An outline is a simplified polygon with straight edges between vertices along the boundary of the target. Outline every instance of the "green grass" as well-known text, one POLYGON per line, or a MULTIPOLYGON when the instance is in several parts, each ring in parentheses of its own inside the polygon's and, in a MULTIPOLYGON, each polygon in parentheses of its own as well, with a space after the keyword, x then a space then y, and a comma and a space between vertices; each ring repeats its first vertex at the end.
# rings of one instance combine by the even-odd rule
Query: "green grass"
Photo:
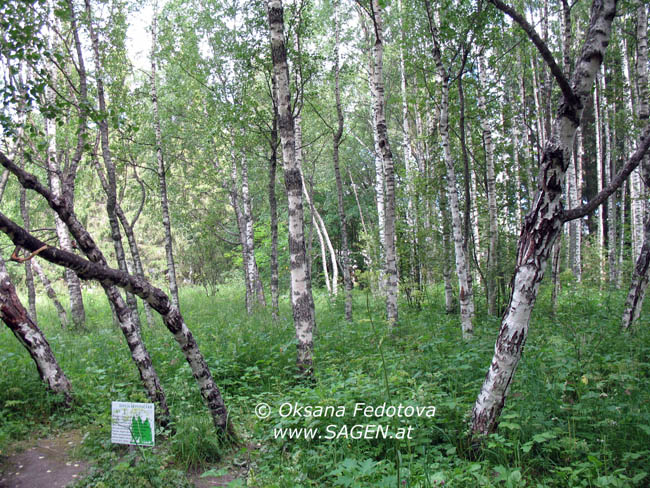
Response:
POLYGON ((621 291, 605 292, 573 285, 563 290, 555 318, 550 312, 550 289, 543 287, 531 323, 529 336, 497 434, 491 435, 478 459, 469 455, 467 440, 467 417, 481 385, 492 354, 500 320, 478 313, 475 341, 462 342, 458 317, 444 314, 442 289, 428 289, 420 311, 401 305, 399 330, 391 335, 382 320, 383 302, 370 296, 370 317, 362 290, 355 295, 355 322, 345 323, 342 303, 317 293, 317 329, 315 357, 316 385, 306 385, 295 377, 295 344, 291 313, 286 297, 281 302, 281 319, 275 324, 264 310, 247 317, 240 288, 223 285, 216 297, 206 297, 201 289, 184 289, 181 297, 182 311, 224 396, 241 443, 231 449, 218 445, 191 372, 173 338, 160 323, 153 329, 143 326, 143 335, 167 395, 176 431, 157 431, 157 448, 128 453, 125 447, 110 445, 110 401, 147 401, 120 331, 112 325, 109 308, 98 289, 85 293, 89 321, 87 334, 61 331, 53 308, 44 298, 39 301, 40 323, 59 361, 74 386, 75 403, 69 411, 44 390, 31 360, 7 328, 0 329, 0 449, 4 452, 19 438, 47 435, 49 431, 81 427, 88 432, 82 452, 98 465, 85 486, 180 486, 181 471, 197 467, 239 470, 246 464, 247 479, 236 482, 261 487, 366 487, 503 486, 559 487, 648 486, 647 461, 650 457, 650 318, 647 305, 632 336, 618 331, 624 295, 621 291), (395 431, 411 427, 412 439, 277 439, 273 433, 280 428, 317 428, 321 434, 370 423, 395 431), (436 406, 436 417, 368 419, 351 415, 356 404, 436 406), (278 409, 284 404, 346 406, 345 417, 314 417, 280 416, 278 409), (261 401, 271 406, 271 417, 260 421, 253 410, 261 401))

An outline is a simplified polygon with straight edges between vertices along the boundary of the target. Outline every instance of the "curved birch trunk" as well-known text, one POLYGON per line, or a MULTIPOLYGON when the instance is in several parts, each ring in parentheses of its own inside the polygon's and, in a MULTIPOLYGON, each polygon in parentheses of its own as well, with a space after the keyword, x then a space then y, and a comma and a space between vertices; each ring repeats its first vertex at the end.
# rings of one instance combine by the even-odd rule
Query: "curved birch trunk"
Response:
POLYGON ((326 281, 328 291, 336 296, 338 292, 338 268, 336 260, 336 255, 324 222, 320 214, 314 205, 313 200, 310 196, 303 178, 303 194, 311 210, 314 219, 314 226, 320 243, 323 265, 323 269, 326 281), (326 248, 329 253, 332 269, 332 276, 331 283, 328 277, 327 258, 326 248))
POLYGON ((40 377, 47 384, 49 389, 56 393, 62 393, 67 404, 71 402, 71 385, 58 363, 47 340, 35 323, 30 318, 20 301, 6 269, 4 261, 0 257, 0 317, 11 330, 22 345, 26 348, 36 365, 40 377))
POLYGON ((502 320, 493 358, 472 412, 471 429, 475 436, 487 434, 495 430, 526 340, 530 317, 552 248, 564 224, 562 199, 564 178, 571 156, 576 130, 580 122, 583 108, 589 97, 595 77, 603 60, 616 10, 616 0, 595 0, 592 6, 590 26, 570 84, 573 99, 563 99, 544 150, 540 168, 538 191, 530 211, 524 219, 518 245, 510 302, 502 320))
MULTIPOLYGON (((107 292, 115 290, 117 297, 114 303, 121 304, 127 310, 115 286, 119 286, 146 300, 162 316, 164 324, 173 335, 184 354, 212 416, 215 426, 224 433, 233 434, 228 419, 228 413, 219 390, 191 332, 187 327, 178 309, 173 306, 165 293, 149 284, 146 280, 108 267, 106 259, 90 235, 76 217, 68 202, 55 196, 39 182, 35 176, 23 171, 4 155, 0 151, 0 164, 14 173, 25 188, 34 190, 45 198, 52 209, 59 215, 75 238, 80 248, 87 255, 88 261, 68 252, 49 247, 39 254, 44 259, 72 270, 81 278, 98 280, 107 292)), ((29 235, 0 213, 0 230, 9 236, 15 243, 33 252, 44 246, 42 242, 29 235)))
MULTIPOLYGON (((634 268, 631 284, 625 304, 622 319, 622 326, 623 330, 628 330, 638 318, 640 314, 642 307, 646 290, 650 279, 650 215, 645 221, 644 232, 644 242, 634 268)), ((650 179, 650 167, 647 171, 647 175, 650 179)), ((645 165, 650 166, 650 164, 645 165)))
POLYGON ((315 324, 314 304, 311 287, 311 278, 308 270, 304 234, 304 219, 302 197, 302 180, 301 169, 296 162, 295 130, 292 112, 286 49, 284 39, 284 31, 283 8, 281 0, 268 0, 267 6, 273 66, 277 87, 278 123, 283 155, 285 179, 288 201, 289 227, 289 246, 291 274, 291 299, 298 351, 297 364, 300 373, 311 376, 313 372, 312 365, 313 335, 315 324))

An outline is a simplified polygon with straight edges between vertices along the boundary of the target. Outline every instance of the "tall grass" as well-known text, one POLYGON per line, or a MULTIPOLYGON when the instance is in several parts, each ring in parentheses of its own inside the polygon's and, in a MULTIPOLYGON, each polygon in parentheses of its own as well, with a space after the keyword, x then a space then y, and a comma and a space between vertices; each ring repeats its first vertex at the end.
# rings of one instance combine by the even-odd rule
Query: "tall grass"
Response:
MULTIPOLYGON (((370 296, 370 310, 377 330, 375 334, 366 312, 364 291, 355 291, 355 321, 349 324, 344 321, 342 301, 316 293, 317 323, 314 359, 317 382, 311 387, 295 377, 296 348, 290 306, 284 297, 279 321, 274 323, 265 309, 246 315, 241 288, 223 285, 216 296, 207 297, 201 289, 182 289, 181 307, 227 403, 242 444, 230 455, 211 443, 205 409, 190 370, 173 339, 160 322, 153 329, 143 325, 143 336, 162 382, 178 430, 160 432, 161 447, 151 453, 164 466, 190 467, 234 463, 243 445, 249 485, 274 487, 325 486, 396 486, 398 478, 408 487, 450 486, 648 486, 647 461, 650 457, 650 316, 647 305, 633 334, 621 334, 618 325, 625 294, 572 285, 563 289, 555 316, 552 312, 549 289, 543 287, 531 321, 530 334, 497 433, 489 437, 479 460, 468 455, 467 419, 492 355, 500 321, 479 311, 474 342, 462 342, 458 316, 445 314, 441 288, 428 289, 421 310, 411 309, 402 303, 400 327, 392 334, 383 320, 383 302, 370 296), (274 435, 277 428, 343 429, 370 423, 395 428, 412 426, 412 439, 279 439, 274 435), (386 381, 394 405, 435 405, 436 418, 370 419, 351 416, 356 402, 377 406, 386 401, 386 381), (346 406, 344 418, 280 416, 277 409, 283 404, 346 406), (257 419, 253 407, 262 401, 273 408, 269 419, 257 419)), ((122 334, 113 324, 105 298, 95 289, 85 293, 89 321, 87 333, 61 331, 54 309, 44 300, 39 301, 40 323, 73 387, 76 400, 71 410, 64 410, 41 384, 30 358, 7 329, 0 329, 0 368, 0 449, 4 452, 16 440, 31 435, 45 435, 49 430, 81 427, 88 431, 84 452, 104 467, 102 480, 110 487, 111 467, 126 452, 110 444, 110 401, 146 401, 122 334)))

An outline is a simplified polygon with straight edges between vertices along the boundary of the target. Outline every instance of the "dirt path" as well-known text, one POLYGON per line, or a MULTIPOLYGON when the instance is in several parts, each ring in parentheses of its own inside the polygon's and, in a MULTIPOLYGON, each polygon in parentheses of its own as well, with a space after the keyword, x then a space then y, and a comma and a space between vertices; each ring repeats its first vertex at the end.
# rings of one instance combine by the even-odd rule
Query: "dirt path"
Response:
POLYGON ((23 451, 9 456, 3 459, 0 468, 0 488, 61 488, 67 486, 80 479, 89 464, 75 460, 71 456, 71 451, 81 443, 81 435, 79 431, 70 431, 51 438, 38 440, 35 445, 31 445, 23 451))

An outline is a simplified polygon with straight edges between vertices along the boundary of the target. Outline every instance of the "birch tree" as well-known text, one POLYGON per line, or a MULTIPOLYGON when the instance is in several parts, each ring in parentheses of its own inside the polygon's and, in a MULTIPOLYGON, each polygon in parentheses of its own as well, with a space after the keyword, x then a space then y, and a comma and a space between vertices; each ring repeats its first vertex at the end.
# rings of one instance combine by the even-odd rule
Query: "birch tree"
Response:
POLYGON ((350 255, 349 251, 347 222, 343 197, 343 187, 339 163, 339 151, 344 128, 344 117, 342 108, 340 88, 340 54, 339 50, 340 38, 340 0, 334 1, 334 29, 335 33, 334 56, 334 84, 337 119, 337 125, 336 130, 333 135, 333 162, 337 193, 337 207, 339 216, 341 240, 341 263, 342 267, 345 291, 345 318, 349 323, 352 319, 352 282, 350 268, 350 255))
POLYGON ((57 361, 47 340, 39 328, 31 319, 19 299, 5 266, 4 260, 0 257, 0 317, 11 330, 16 337, 27 350, 35 363, 40 377, 54 393, 62 393, 67 404, 72 400, 70 383, 57 361))
POLYGON ((84 259, 72 253, 49 246, 26 232, 0 212, 0 231, 6 234, 15 244, 32 252, 39 251, 39 256, 53 263, 72 270, 83 279, 93 279, 99 281, 116 310, 134 360, 138 366, 143 381, 152 400, 159 405, 164 418, 168 411, 164 394, 157 381, 157 377, 142 343, 136 335, 137 331, 129 320, 130 311, 126 306, 117 288, 119 286, 145 299, 161 316, 165 325, 181 348, 196 380, 202 395, 211 413, 214 425, 222 434, 233 435, 225 403, 193 336, 177 308, 173 306, 165 293, 149 284, 145 279, 133 276, 122 271, 109 268, 105 257, 92 237, 77 218, 69 202, 54 195, 34 175, 22 170, 12 161, 0 152, 0 164, 11 171, 18 179, 21 185, 40 194, 63 221, 88 259, 84 259), (127 335, 127 326, 132 333, 127 335))
POLYGON ((455 257, 456 272, 459 285, 459 296, 462 337, 466 340, 473 337, 474 304, 467 256, 465 251, 460 211, 456 174, 450 145, 449 126, 449 81, 451 77, 448 69, 443 64, 441 47, 438 40, 437 25, 429 1, 425 1, 429 30, 433 43, 432 55, 435 63, 438 77, 441 84, 439 130, 446 170, 447 200, 451 216, 451 223, 455 257))
POLYGON ((273 69, 277 87, 278 125, 282 148, 285 182, 288 200, 289 226, 289 243, 291 278, 291 299, 298 351, 297 364, 300 373, 310 376, 313 374, 312 366, 313 336, 315 325, 315 313, 311 285, 311 278, 308 270, 304 234, 304 218, 302 196, 303 189, 301 168, 297 165, 296 154, 294 121, 291 106, 291 96, 289 84, 289 74, 284 34, 283 4, 281 0, 268 0, 267 7, 273 69))
POLYGON ((176 268, 174 260, 170 213, 167 193, 166 168, 163 156, 162 140, 157 89, 156 68, 157 28, 157 16, 156 7, 154 9, 152 28, 151 76, 151 96, 153 107, 153 120, 155 132, 155 145, 157 164, 157 171, 160 195, 160 204, 162 215, 162 221, 164 232, 165 251, 167 263, 167 275, 173 304, 176 308, 180 308, 176 272, 176 268))
POLYGON ((565 77, 545 44, 521 15, 499 0, 490 0, 494 5, 515 20, 529 36, 544 58, 562 92, 562 99, 542 155, 537 193, 531 209, 524 219, 519 240, 510 300, 502 320, 493 358, 472 412, 471 428, 474 435, 487 434, 495 430, 527 337, 530 317, 551 251, 564 223, 563 216, 562 194, 565 175, 571 156, 575 134, 593 85, 594 79, 602 63, 616 10, 616 0, 594 0, 591 10, 589 27, 571 79, 565 77))

